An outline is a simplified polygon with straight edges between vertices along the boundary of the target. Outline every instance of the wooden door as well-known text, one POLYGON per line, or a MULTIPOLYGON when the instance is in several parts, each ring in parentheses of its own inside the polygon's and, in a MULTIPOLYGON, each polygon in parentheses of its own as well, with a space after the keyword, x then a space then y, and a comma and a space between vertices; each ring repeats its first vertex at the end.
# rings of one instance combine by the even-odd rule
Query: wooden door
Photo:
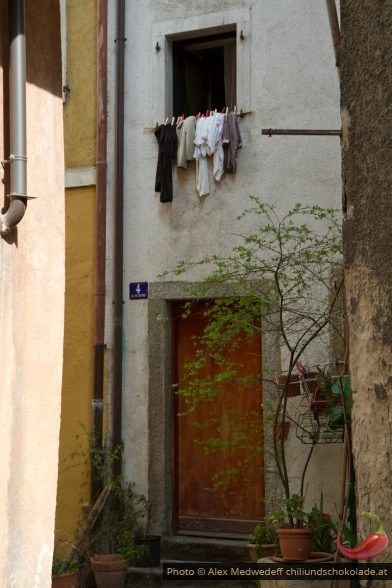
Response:
MULTIPOLYGON (((252 382, 247 384, 230 381, 223 384, 218 395, 209 401, 202 401, 194 412, 180 416, 186 409, 184 398, 174 390, 173 395, 174 412, 175 484, 174 492, 175 504, 175 523, 177 531, 198 534, 236 535, 249 533, 264 514, 264 501, 261 366, 261 338, 259 333, 249 337, 243 336, 237 349, 229 354, 230 360, 238 361, 237 376, 253 376, 252 382)), ((199 302, 192 305, 191 314, 186 318, 181 318, 184 303, 173 303, 172 323, 173 329, 173 363, 174 383, 180 386, 184 379, 184 365, 195 358, 194 335, 201 335, 208 320, 204 314, 207 302, 199 302)), ((202 370, 203 377, 217 374, 217 365, 210 359, 202 370)))

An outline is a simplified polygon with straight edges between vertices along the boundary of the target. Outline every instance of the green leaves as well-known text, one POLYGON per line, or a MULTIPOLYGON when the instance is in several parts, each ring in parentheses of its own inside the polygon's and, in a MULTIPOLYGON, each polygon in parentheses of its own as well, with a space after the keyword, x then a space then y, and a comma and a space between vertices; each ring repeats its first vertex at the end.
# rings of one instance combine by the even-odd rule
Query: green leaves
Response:
POLYGON ((212 268, 206 278, 191 290, 190 294, 197 299, 208 297, 217 299, 208 312, 212 320, 199 342, 210 350, 233 345, 240 332, 249 332, 257 330, 276 330, 282 335, 288 350, 299 357, 312 339, 322 333, 340 310, 335 305, 341 286, 341 280, 336 285, 333 277, 342 266, 342 251, 340 217, 337 210, 316 205, 304 205, 298 202, 286 212, 282 212, 274 205, 263 202, 256 196, 250 196, 251 205, 238 218, 250 217, 250 225, 255 228, 248 234, 235 236, 238 243, 233 247, 230 255, 224 258, 214 255, 196 262, 181 260, 173 271, 177 275, 182 275, 194 267, 208 264, 212 268))
MULTIPOLYGON (((184 275, 196 267, 203 270, 206 276, 200 283, 189 289, 189 296, 196 300, 207 299, 214 300, 206 311, 208 324, 201 335, 194 338, 195 359, 185 365, 185 377, 176 390, 185 400, 186 408, 183 414, 193 412, 201 402, 215 402, 219 398, 224 402, 224 382, 236 382, 246 386, 246 376, 239 376, 241 365, 230 358, 230 354, 244 337, 265 333, 278 335, 289 359, 286 369, 290 374, 296 363, 316 339, 327 347, 331 329, 338 333, 342 323, 343 311, 339 299, 343 282, 341 224, 340 213, 332 208, 296 203, 286 211, 251 194, 250 206, 237 217, 242 227, 244 218, 251 229, 246 233, 233 233, 234 245, 227 256, 211 255, 198 261, 181 260, 172 272, 177 276, 184 275), (212 375, 205 376, 202 369, 212 361, 217 368, 212 375)), ((290 493, 283 447, 274 444, 274 455, 287 497, 290 493)), ((209 441, 203 440, 206 451, 228 450, 227 438, 219 444, 220 435, 218 431, 209 441)), ((232 443, 245 443, 242 435, 233 436, 232 443)), ((280 399, 278 408, 279 414, 285 412, 285 402, 280 399)), ((258 449, 263 445, 261 433, 258 438, 258 449)), ((184 311, 184 316, 189 310, 189 305, 184 311)), ((230 480, 235 472, 230 472, 230 480)))

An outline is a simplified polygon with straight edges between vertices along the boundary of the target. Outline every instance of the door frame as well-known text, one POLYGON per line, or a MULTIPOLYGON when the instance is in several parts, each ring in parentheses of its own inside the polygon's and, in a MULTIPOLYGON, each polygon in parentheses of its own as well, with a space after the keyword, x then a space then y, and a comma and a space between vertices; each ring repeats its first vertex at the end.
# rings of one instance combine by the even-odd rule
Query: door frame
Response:
MULTIPOLYGON (((174 439, 172 389, 172 344, 171 321, 171 301, 189 300, 191 289, 197 284, 189 282, 150 282, 148 304, 148 366, 149 370, 148 385, 148 429, 149 433, 148 454, 148 497, 151 502, 150 525, 151 532, 158 532, 163 535, 171 535, 176 532, 174 520, 174 439)), ((271 429, 266 426, 264 440, 266 450, 264 458, 265 476, 264 474, 265 497, 267 501, 280 492, 280 483, 272 453, 273 442, 271 429)), ((262 334, 262 373, 279 373, 281 363, 280 356, 279 339, 276 332, 267 332, 262 334)), ((263 402, 276 404, 276 386, 272 380, 263 382, 263 402)), ((218 298, 223 292, 209 292, 209 298, 218 298)))

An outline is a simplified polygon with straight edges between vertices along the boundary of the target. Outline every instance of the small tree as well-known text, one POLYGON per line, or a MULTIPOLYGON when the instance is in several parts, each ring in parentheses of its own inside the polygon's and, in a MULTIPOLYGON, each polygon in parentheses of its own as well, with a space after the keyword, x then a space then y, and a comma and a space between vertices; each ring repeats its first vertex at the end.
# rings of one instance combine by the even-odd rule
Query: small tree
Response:
MULTIPOLYGON (((339 300, 343 285, 340 219, 336 209, 296 204, 287 213, 279 214, 276 207, 251 195, 252 206, 242 213, 239 219, 249 216, 256 227, 249 235, 235 235, 238 242, 227 257, 210 256, 196 262, 181 261, 174 270, 175 275, 183 275, 196 266, 206 265, 210 271, 208 277, 191 290, 192 297, 197 299, 211 297, 215 300, 206 312, 210 320, 201 337, 195 338, 196 359, 186 365, 186 377, 178 391, 185 399, 188 413, 193 411, 200 402, 218 395, 221 383, 236 378, 236 367, 223 352, 235 348, 243 334, 252 335, 256 332, 276 332, 280 339, 286 364, 286 379, 277 399, 273 415, 275 426, 273 438, 273 453, 286 500, 292 495, 288 475, 283 433, 284 424, 289 417, 287 410, 288 387, 291 374, 304 354, 316 340, 328 346, 332 329, 342 341, 342 307, 339 300), (221 367, 216 377, 206 378, 199 375, 209 356, 221 367)), ((302 474, 299 492, 303 496, 305 475, 317 438, 315 433, 302 474)), ((243 377, 238 382, 245 385, 248 379, 243 377)), ((289 524, 294 524, 289 512, 289 524)))

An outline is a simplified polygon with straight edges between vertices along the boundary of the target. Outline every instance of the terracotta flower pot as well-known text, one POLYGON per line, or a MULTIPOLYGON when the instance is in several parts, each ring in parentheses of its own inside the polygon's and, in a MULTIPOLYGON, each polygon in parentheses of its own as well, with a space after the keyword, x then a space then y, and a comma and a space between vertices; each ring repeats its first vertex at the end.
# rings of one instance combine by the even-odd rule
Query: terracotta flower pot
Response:
POLYGON ((314 530, 310 528, 282 528, 277 530, 281 552, 284 560, 292 563, 305 561, 310 558, 312 537, 314 530))
POLYGON ((313 392, 310 406, 314 416, 316 419, 320 416, 325 416, 327 413, 327 401, 320 389, 316 388, 313 392))
POLYGON ((129 559, 124 559, 117 555, 94 555, 90 560, 97 586, 97 588, 124 588, 125 585, 127 569, 129 564, 129 559))
POLYGON ((79 573, 76 571, 69 571, 71 572, 66 572, 58 575, 52 576, 52 588, 79 588, 80 584, 79 577, 79 573))
MULTIPOLYGON (((297 396, 301 394, 300 375, 296 373, 290 373, 290 380, 288 385, 287 392, 288 397, 293 397, 297 396)), ((278 384, 282 390, 284 388, 287 378, 288 377, 284 374, 278 376, 278 384)))

